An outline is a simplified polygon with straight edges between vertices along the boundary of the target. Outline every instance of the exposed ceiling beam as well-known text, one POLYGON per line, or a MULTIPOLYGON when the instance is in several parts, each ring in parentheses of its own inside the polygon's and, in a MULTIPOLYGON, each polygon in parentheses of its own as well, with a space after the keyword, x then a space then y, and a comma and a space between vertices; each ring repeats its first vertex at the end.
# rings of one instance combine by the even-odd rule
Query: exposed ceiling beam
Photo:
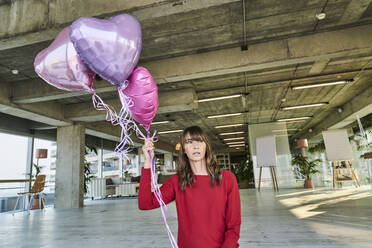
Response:
POLYGON ((0 130, 1 132, 12 133, 17 134, 30 135, 30 121, 28 120, 0 113, 0 130))
POLYGON ((350 124, 351 122, 356 121, 356 115, 359 115, 360 118, 369 114, 372 113, 372 87, 369 87, 358 95, 354 96, 352 100, 347 102, 341 106, 342 112, 338 112, 338 108, 334 108, 331 114, 328 114, 322 121, 312 128, 312 132, 310 134, 307 129, 302 131, 295 135, 296 138, 300 137, 303 138, 311 138, 315 136, 321 132, 328 129, 341 128, 346 126, 350 124))
MULTIPOLYGON (((316 62, 313 67, 313 71, 318 72, 322 70, 325 65, 325 61, 352 56, 365 56, 372 53, 372 24, 363 26, 330 32, 313 34, 301 37, 290 38, 285 40, 272 41, 258 44, 251 45, 248 51, 242 51, 238 48, 227 49, 166 59, 144 63, 143 66, 147 67, 151 72, 158 84, 165 83, 172 83, 181 81, 198 79, 215 76, 220 76, 233 73, 246 72, 271 69, 284 66, 289 66, 306 63, 312 63, 316 62)), ((24 82, 19 82, 14 84, 13 102, 17 103, 28 103, 46 101, 87 94, 84 92, 73 93, 56 89, 39 80, 35 80, 31 85, 24 82)), ((115 87, 104 81, 95 81, 95 87, 98 92, 116 91, 115 87)))
POLYGON ((282 40, 271 41, 257 44, 252 44, 247 51, 241 51, 240 48, 233 48, 166 59, 144 63, 143 66, 149 69, 158 83, 169 83, 223 75, 234 73, 246 72, 307 63, 314 63, 314 61, 336 59, 351 56, 362 56, 372 53, 372 24, 330 32, 313 34, 300 37, 295 37, 282 40))
MULTIPOLYGON (((88 95, 91 93, 83 92, 71 92, 58 89, 48 84, 41 79, 34 79, 32 80, 15 82, 11 84, 12 90, 12 103, 21 104, 41 102, 56 100, 73 97, 88 95)), ((228 87, 216 90, 201 91, 197 93, 198 98, 204 98, 235 93, 244 93, 246 89, 249 90, 264 86, 269 87, 278 86, 286 84, 290 81, 294 84, 300 83, 300 82, 332 80, 336 77, 348 78, 351 77, 360 70, 353 70, 351 71, 346 71, 338 73, 325 74, 313 76, 293 78, 292 77, 275 81, 271 81, 247 85, 247 87, 242 86, 238 87, 228 87)), ((94 83, 97 94, 116 91, 117 87, 112 85, 108 82, 103 80, 96 81, 94 83)), ((369 71, 371 69, 365 69, 365 71, 369 71)), ((315 61, 314 65, 318 63, 315 61)), ((209 81, 205 83, 210 83, 209 81)))
POLYGON ((325 69, 328 64, 330 60, 331 59, 327 59, 325 60, 315 61, 312 67, 309 72, 310 75, 319 74, 325 69))
MULTIPOLYGON (((159 107, 157 113, 158 114, 170 113, 174 112, 191 111, 197 109, 198 106, 196 94, 192 88, 169 92, 164 92, 159 95, 159 107)), ((104 111, 98 111, 94 109, 92 103, 88 102, 89 103, 70 104, 65 106, 65 118, 75 121, 81 121, 92 122, 105 120, 106 112, 104 111)), ((114 108, 118 113, 121 108, 121 104, 119 99, 112 99, 104 102, 114 108)))
MULTIPOLYGON (((113 141, 118 142, 121 134, 121 130, 120 127, 111 125, 110 123, 106 122, 102 122, 90 123, 86 123, 82 124, 86 127, 86 134, 92 135, 93 136, 102 138, 113 141)), ((164 152, 174 152, 175 148, 173 146, 166 142, 159 140, 155 145, 157 151, 164 152)), ((136 147, 139 147, 143 145, 144 141, 139 139, 135 135, 131 135, 131 137, 136 147)))
POLYGON ((346 9, 344 13, 339 22, 339 24, 345 24, 355 22, 359 20, 372 2, 372 0, 351 0, 346 9))
POLYGON ((83 16, 90 16, 102 18, 106 18, 123 13, 128 13, 134 16, 140 21, 148 19, 196 10, 241 1, 239 0, 225 0, 203 1, 191 0, 185 1, 157 0, 140 0, 134 1, 128 0, 124 1, 110 0, 103 1, 99 0, 93 0, 87 1, 83 0, 65 1, 41 1, 17 0, 16 2, 12 1, 8 1, 2 9, 5 13, 1 15, 7 17, 0 25, 0 50, 4 50, 33 44, 41 42, 53 40, 63 27, 68 25, 75 20, 83 16), (25 13, 21 16, 15 16, 11 13, 25 13), (14 18, 20 18, 20 20, 15 21, 14 18))
MULTIPOLYGON (((12 83, 12 102, 21 104, 32 103, 56 100, 73 97, 81 96, 85 95, 89 95, 90 93, 83 91, 73 92, 62 90, 50 85, 41 79, 31 79, 33 80, 21 81, 12 83)), ((94 87, 96 90, 97 94, 116 91, 117 87, 103 80, 94 80, 94 87)))
POLYGON ((70 125, 72 122, 64 118, 63 111, 63 106, 60 104, 51 102, 47 103, 21 104, 16 104, 11 102, 10 98, 11 92, 9 84, 4 84, 0 89, 0 112, 22 118, 43 123, 54 126, 59 126, 70 125))

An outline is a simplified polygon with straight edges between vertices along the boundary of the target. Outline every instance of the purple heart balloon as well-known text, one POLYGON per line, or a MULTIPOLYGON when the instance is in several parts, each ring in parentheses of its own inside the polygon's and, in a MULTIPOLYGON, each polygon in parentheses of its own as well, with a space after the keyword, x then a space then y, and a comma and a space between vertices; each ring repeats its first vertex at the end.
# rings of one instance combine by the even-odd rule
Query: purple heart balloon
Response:
POLYGON ((140 24, 135 18, 127 14, 123 14, 104 20, 87 17, 83 17, 78 19, 71 24, 70 37, 77 51, 83 60, 89 67, 92 70, 113 84, 119 87, 123 84, 138 63, 142 46, 142 36, 140 24))
POLYGON ((69 37, 69 27, 66 27, 60 32, 50 46, 38 53, 34 61, 35 72, 48 83, 60 89, 70 91, 85 91, 90 93, 94 93, 93 84, 94 74, 82 61, 76 51, 69 37))
MULTIPOLYGON (((143 125, 146 130, 148 131, 152 122, 152 121, 156 114, 159 105, 158 96, 158 89, 156 84, 153 78, 150 73, 146 68, 142 67, 136 67, 131 75, 130 74, 129 83, 127 87, 118 88, 118 90, 131 99, 131 103, 128 104, 133 118, 138 122, 143 125)), ((125 107, 125 100, 120 96, 123 94, 119 94, 121 102, 125 107)))

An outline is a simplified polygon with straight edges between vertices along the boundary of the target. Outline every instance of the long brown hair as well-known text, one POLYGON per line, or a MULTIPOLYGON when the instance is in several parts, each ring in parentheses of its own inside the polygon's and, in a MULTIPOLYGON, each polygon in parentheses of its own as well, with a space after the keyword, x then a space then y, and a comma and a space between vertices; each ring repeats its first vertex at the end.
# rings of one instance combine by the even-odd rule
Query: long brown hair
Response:
POLYGON ((214 187, 216 181, 219 186, 222 179, 221 172, 219 166, 218 166, 209 141, 206 135, 202 129, 198 126, 192 126, 187 128, 183 132, 180 143, 181 147, 179 151, 179 159, 177 168, 177 172, 181 189, 181 191, 184 191, 187 185, 192 186, 192 183, 195 181, 194 174, 191 168, 189 160, 186 154, 184 149, 185 139, 186 135, 189 134, 192 140, 203 141, 205 142, 206 146, 205 161, 206 159, 206 168, 211 182, 211 186, 214 187))

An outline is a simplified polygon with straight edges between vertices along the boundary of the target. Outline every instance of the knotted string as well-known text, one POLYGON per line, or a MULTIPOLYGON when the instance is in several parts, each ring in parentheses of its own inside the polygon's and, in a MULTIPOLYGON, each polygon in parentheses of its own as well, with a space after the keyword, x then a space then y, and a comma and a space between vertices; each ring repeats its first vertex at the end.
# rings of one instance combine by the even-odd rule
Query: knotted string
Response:
POLYGON ((118 120, 116 112, 112 107, 105 103, 104 102, 95 92, 92 96, 93 105, 96 110, 103 111, 101 110, 106 111, 106 115, 105 119, 110 122, 111 122, 111 124, 115 126, 118 125, 118 120))
POLYGON ((134 147, 134 143, 132 140, 130 136, 130 130, 132 129, 136 130, 138 128, 131 115, 130 109, 133 105, 133 101, 122 92, 122 90, 119 90, 120 100, 121 98, 122 107, 117 117, 118 123, 121 127, 121 134, 119 144, 116 146, 115 151, 117 155, 124 159, 129 159, 127 155, 132 149, 133 145, 134 147))
MULTIPOLYGON (((113 112, 109 112, 109 118, 112 123, 117 123, 111 120, 116 120, 118 125, 120 125, 122 129, 121 132, 120 143, 116 146, 115 151, 118 155, 124 159, 129 159, 127 155, 132 149, 134 143, 130 137, 130 132, 131 128, 139 139, 144 140, 151 137, 153 142, 157 142, 157 136, 156 138, 157 131, 155 130, 152 137, 147 129, 147 136, 145 136, 133 119, 131 113, 130 109, 133 105, 132 99, 128 97, 119 89, 119 95, 121 100, 122 106, 120 113, 117 115, 113 112), (113 116, 110 114, 115 114, 117 118, 110 118, 113 116)), ((156 180, 156 176, 155 161, 152 156, 150 151, 148 151, 150 160, 151 168, 151 185, 154 190, 154 194, 156 198, 159 203, 162 214, 162 218, 166 228, 172 247, 173 248, 178 248, 177 243, 173 235, 167 222, 167 216, 173 219, 176 219, 169 212, 168 208, 164 202, 162 196, 161 192, 156 180)))
POLYGON ((165 224, 167 231, 172 247, 173 248, 178 248, 177 243, 173 235, 167 222, 167 216, 174 218, 170 214, 167 207, 162 198, 162 195, 159 187, 156 181, 156 175, 155 162, 152 157, 151 152, 152 151, 148 151, 148 153, 150 160, 151 167, 152 187, 154 190, 154 194, 156 198, 159 203, 162 214, 164 224, 165 224))

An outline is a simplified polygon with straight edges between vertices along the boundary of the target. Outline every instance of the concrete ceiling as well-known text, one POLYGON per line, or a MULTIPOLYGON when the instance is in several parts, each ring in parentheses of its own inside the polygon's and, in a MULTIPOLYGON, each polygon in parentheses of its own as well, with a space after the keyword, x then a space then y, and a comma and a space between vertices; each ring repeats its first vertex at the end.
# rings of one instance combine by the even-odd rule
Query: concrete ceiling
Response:
MULTIPOLYGON (((81 122, 85 123, 89 134, 112 139, 120 133, 119 129, 104 122, 105 114, 92 108, 91 96, 84 93, 74 93, 58 90, 37 77, 33 68, 33 61, 37 53, 48 46, 62 28, 81 16, 91 16, 106 18, 122 13, 130 13, 140 21, 143 33, 143 48, 139 64, 149 68, 159 87, 160 108, 154 121, 170 120, 170 123, 153 126, 159 131, 182 129, 191 125, 199 125, 207 131, 216 149, 220 151, 230 150, 219 133, 223 132, 244 131, 247 137, 247 124, 265 123, 287 118, 310 116, 308 120, 286 123, 291 138, 311 137, 328 128, 348 126, 357 112, 362 116, 371 113, 372 103, 372 0, 318 0, 308 1, 286 0, 245 1, 222 0, 198 1, 194 0, 176 1, 146 0, 138 1, 94 0, 56 1, 16 0, 18 1, 0 1, 0 103, 1 121, 8 115, 20 117, 28 121, 21 128, 45 129, 81 122), (292 90, 293 86, 321 83, 352 79, 354 83, 296 90, 292 90), (196 103, 198 99, 202 99, 241 93, 241 97, 216 101, 196 103), (281 110, 285 107, 314 103, 329 103, 324 106, 291 110, 281 110), (208 118, 208 116, 231 113, 243 113, 237 116, 222 118, 208 118), (214 126, 242 123, 243 126, 219 129, 214 126), (325 20, 319 20, 314 16, 322 11, 327 14, 325 20), (19 74, 11 73, 15 68, 19 74)), ((99 95, 118 111, 120 107, 115 87, 103 80, 95 80, 95 86, 99 95)), ((178 141, 179 133, 159 135, 162 150, 171 150, 178 141)), ((8 124, 13 118, 6 118, 8 124)), ((231 135, 226 137, 235 137, 243 135, 231 135)))

